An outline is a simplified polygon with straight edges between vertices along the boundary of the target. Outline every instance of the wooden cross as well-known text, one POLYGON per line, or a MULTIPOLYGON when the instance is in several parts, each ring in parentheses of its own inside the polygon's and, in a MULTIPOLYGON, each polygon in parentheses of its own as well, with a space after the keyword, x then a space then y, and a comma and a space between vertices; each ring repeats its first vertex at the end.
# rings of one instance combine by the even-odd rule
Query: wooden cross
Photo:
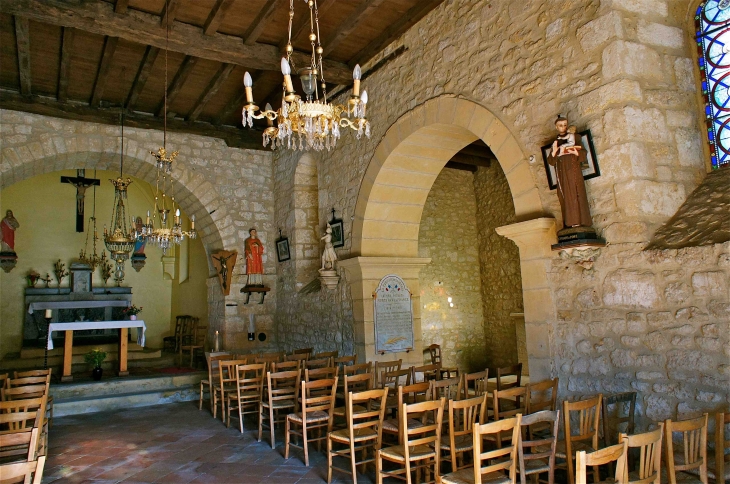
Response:
POLYGON ((85 169, 78 169, 76 177, 61 176, 61 183, 68 183, 76 187, 76 232, 84 232, 84 216, 85 192, 87 188, 94 185, 99 186, 100 184, 100 179, 95 179, 85 178, 85 169))

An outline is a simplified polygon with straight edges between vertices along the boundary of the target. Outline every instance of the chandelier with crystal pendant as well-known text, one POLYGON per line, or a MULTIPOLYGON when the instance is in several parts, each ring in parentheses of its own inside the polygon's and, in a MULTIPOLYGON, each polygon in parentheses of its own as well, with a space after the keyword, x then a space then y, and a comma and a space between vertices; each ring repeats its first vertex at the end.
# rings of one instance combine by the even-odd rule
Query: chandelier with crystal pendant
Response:
POLYGON ((343 105, 328 102, 323 65, 323 49, 320 43, 317 0, 305 0, 310 10, 310 31, 309 38, 312 47, 311 64, 298 71, 305 97, 304 100, 294 92, 291 76, 292 71, 296 70, 291 58, 293 51, 291 40, 292 24, 294 16, 294 0, 290 0, 288 39, 286 47, 286 56, 281 61, 281 68, 284 79, 282 107, 275 111, 268 103, 263 111, 259 112, 259 107, 254 104, 252 90, 252 78, 247 71, 244 76, 246 103, 242 108, 243 126, 253 127, 253 119, 267 118, 268 125, 263 134, 263 145, 267 147, 270 141, 272 149, 283 146, 292 149, 320 151, 324 149, 330 150, 334 148, 340 136, 340 128, 350 128, 356 131, 356 138, 360 139, 363 134, 370 138, 370 125, 365 116, 368 99, 366 90, 360 93, 361 70, 359 65, 355 66, 353 74, 353 90, 347 104, 343 105))

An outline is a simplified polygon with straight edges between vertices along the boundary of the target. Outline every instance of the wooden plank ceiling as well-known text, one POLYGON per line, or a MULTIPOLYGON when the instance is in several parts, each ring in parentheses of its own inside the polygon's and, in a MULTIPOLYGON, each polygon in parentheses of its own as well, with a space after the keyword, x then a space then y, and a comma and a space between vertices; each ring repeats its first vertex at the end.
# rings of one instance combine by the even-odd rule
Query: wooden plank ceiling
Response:
MULTIPOLYGON (((14 0, 0 3, 0 107, 81 120, 118 124, 121 111, 126 113, 127 125, 161 129, 165 112, 163 98, 166 79, 168 91, 167 119, 169 130, 221 137, 231 146, 261 148, 261 132, 241 128, 242 75, 249 70, 254 78, 254 98, 261 107, 267 102, 280 106, 282 77, 278 65, 287 40, 289 0, 75 0, 14 0), (164 35, 166 22, 170 26, 169 39, 164 35)), ((325 52, 325 74, 330 91, 338 85, 350 85, 352 66, 368 61, 444 0, 318 0, 320 31, 325 52)), ((293 0, 295 12, 292 31, 295 67, 307 64, 312 49, 309 42, 309 10, 303 0, 293 0)))

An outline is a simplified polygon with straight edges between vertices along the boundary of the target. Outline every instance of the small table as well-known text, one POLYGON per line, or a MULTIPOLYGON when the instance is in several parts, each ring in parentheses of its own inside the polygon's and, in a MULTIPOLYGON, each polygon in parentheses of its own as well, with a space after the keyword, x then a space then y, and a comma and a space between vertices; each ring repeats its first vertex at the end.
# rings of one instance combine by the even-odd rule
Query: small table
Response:
POLYGON ((145 336, 146 326, 143 320, 128 321, 83 321, 55 323, 50 323, 48 327, 47 342, 47 349, 52 351, 53 347, 52 333, 55 331, 65 331, 65 335, 62 382, 70 382, 73 378, 71 372, 73 352, 73 330, 79 330, 106 329, 119 329, 119 376, 127 376, 129 373, 127 368, 128 346, 128 332, 129 328, 137 328, 137 341, 140 346, 145 346, 145 336))

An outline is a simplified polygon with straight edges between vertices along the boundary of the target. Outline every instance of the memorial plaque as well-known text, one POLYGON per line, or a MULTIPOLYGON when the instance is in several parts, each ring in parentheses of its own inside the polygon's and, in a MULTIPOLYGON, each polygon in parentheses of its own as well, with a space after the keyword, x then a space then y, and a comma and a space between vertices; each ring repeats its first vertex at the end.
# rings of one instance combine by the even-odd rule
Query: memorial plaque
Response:
POLYGON ((384 277, 380 282, 374 294, 374 317, 376 352, 382 354, 388 352, 406 352, 412 350, 414 345, 413 319, 411 294, 405 283, 399 276, 390 274, 384 277))

